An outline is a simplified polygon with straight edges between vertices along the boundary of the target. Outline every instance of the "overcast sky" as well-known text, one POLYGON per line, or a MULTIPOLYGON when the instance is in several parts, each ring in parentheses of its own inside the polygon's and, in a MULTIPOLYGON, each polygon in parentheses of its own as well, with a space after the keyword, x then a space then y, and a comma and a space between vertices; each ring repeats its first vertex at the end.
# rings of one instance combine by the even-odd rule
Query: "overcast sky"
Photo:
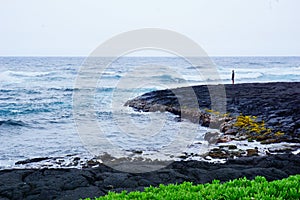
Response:
POLYGON ((148 27, 169 29, 185 35, 199 44, 210 56, 251 55, 257 56, 272 55, 300 55, 300 0, 189 0, 185 1, 167 0, 102 0, 42 0, 0 0, 0 56, 87 56, 101 43, 113 36, 126 31, 148 27))

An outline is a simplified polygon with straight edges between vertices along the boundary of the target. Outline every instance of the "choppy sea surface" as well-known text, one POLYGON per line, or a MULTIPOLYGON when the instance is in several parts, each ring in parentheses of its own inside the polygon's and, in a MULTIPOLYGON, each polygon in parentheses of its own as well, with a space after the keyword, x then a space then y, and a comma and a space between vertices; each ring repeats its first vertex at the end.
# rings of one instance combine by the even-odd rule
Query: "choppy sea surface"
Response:
MULTIPOLYGON (((82 157, 94 156, 90 153, 88 145, 81 142, 82 135, 77 129, 73 114, 73 95, 78 89, 76 85, 77 76, 85 62, 85 57, 0 57, 0 169, 14 167, 17 161, 38 157, 64 157, 71 155, 82 157)), ((206 84, 215 84, 214 76, 205 75, 201 77, 201 70, 206 66, 193 66, 185 59, 174 57, 123 57, 114 61, 102 71, 97 82, 93 105, 97 119, 111 144, 126 152, 140 150, 151 157, 170 156, 159 154, 161 148, 169 143, 178 125, 173 115, 166 113, 153 113, 158 121, 163 120, 165 124, 153 138, 147 139, 124 134, 124 124, 128 118, 140 128, 145 130, 149 128, 149 114, 136 112, 122 105, 126 100, 119 97, 126 97, 131 98, 153 90, 189 85, 206 84), (115 118, 121 125, 116 124, 115 118)), ((235 70, 235 83, 258 82, 293 82, 300 81, 300 57, 213 57, 212 60, 215 65, 221 83, 226 84, 231 83, 231 70, 235 70)), ((99 58, 93 65, 89 65, 89 73, 84 74, 86 79, 95 74, 104 58, 99 58)), ((198 136, 190 141, 202 140, 206 129, 199 127, 196 131, 198 136)), ((185 131, 196 130, 189 122, 183 122, 185 131)))

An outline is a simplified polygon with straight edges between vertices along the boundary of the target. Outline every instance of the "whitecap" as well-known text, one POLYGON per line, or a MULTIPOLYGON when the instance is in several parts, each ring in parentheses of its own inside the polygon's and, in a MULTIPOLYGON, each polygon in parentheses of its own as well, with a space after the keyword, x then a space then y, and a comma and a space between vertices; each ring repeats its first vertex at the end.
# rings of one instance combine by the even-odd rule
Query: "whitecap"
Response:
POLYGON ((50 75, 54 72, 41 72, 33 71, 35 72, 21 71, 7 71, 7 72, 10 76, 21 77, 40 77, 50 75))

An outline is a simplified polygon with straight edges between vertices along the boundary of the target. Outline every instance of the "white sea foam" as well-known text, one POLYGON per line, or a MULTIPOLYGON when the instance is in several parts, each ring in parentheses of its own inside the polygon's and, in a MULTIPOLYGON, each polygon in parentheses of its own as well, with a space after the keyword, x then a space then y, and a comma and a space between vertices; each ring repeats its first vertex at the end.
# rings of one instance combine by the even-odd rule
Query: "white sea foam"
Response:
POLYGON ((22 79, 15 77, 11 76, 10 71, 3 71, 5 72, 0 72, 0 84, 3 83, 1 84, 7 83, 5 84, 10 83, 18 83, 22 82, 22 79))
POLYGON ((33 72, 27 71, 6 71, 5 73, 9 74, 10 76, 21 77, 37 77, 46 76, 51 74, 54 72, 43 72, 31 71, 33 72))

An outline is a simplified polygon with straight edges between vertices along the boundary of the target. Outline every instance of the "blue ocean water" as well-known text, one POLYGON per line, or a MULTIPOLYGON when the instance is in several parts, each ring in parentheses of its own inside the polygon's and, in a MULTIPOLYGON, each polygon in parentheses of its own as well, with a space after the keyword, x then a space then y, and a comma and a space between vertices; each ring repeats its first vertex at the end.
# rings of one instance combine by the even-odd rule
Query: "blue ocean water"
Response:
MULTIPOLYGON (((13 166, 16 161, 36 157, 48 157, 72 155, 90 155, 87 146, 82 143, 74 122, 73 113, 73 92, 77 90, 76 85, 77 76, 85 60, 85 57, 0 57, 0 168, 13 166)), ((129 118, 141 127, 147 128, 149 116, 143 113, 137 113, 130 109, 122 106, 128 99, 152 90, 188 85, 207 84, 215 84, 215 79, 208 76, 199 76, 195 69, 201 70, 203 66, 194 67, 184 59, 175 57, 123 57, 116 60, 103 71, 97 82, 94 105, 98 119, 101 123, 110 141, 125 151, 139 149, 157 152, 159 148, 169 142, 177 123, 171 119, 175 118, 169 114, 155 113, 156 117, 163 119, 167 118, 166 126, 164 126, 162 133, 153 140, 134 139, 120 133, 120 127, 116 129, 115 124, 111 123, 113 117, 118 118, 120 125, 123 119, 129 118), (119 110, 112 113, 112 108, 119 110)), ((235 69, 236 83, 255 82, 276 82, 280 81, 291 82, 300 81, 300 57, 215 57, 211 58, 217 69, 222 84, 231 84, 231 70, 235 69)), ((88 80, 98 68, 101 58, 100 58, 86 75, 88 80)), ((199 137, 205 132, 199 129, 199 137)))

